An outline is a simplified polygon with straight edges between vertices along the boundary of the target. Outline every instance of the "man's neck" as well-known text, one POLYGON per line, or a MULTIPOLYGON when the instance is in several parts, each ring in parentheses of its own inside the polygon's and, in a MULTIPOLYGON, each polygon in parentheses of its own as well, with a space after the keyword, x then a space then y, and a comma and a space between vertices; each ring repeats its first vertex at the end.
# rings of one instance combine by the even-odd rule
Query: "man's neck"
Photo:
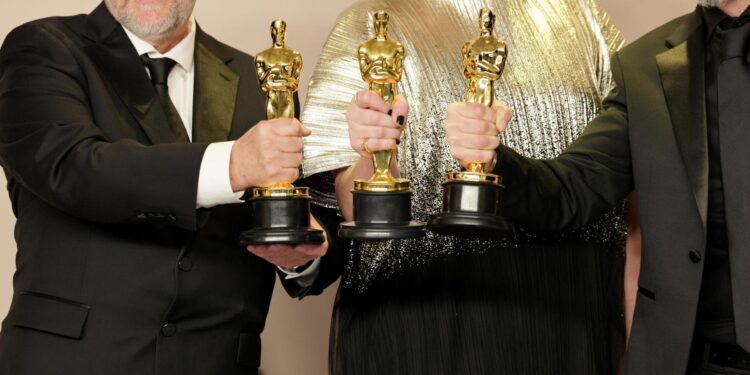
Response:
POLYGON ((731 0, 723 4, 718 6, 718 8, 728 15, 732 17, 737 17, 741 15, 750 5, 750 0, 731 0))

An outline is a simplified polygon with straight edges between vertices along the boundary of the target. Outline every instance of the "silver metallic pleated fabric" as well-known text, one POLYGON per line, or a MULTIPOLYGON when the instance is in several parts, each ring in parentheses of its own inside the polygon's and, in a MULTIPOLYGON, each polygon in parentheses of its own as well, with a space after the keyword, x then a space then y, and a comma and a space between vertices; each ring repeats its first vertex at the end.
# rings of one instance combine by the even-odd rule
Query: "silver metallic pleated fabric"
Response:
MULTIPOLYGON (((350 148, 345 112, 355 92, 367 88, 362 81, 356 58, 356 46, 373 35, 372 14, 382 9, 390 14, 389 35, 406 47, 406 57, 400 90, 410 103, 410 111, 398 153, 398 161, 402 176, 412 180, 412 209, 415 220, 427 221, 442 208, 442 183, 446 172, 458 170, 460 165, 451 157, 443 126, 448 103, 465 100, 466 84, 461 63, 461 45, 478 35, 478 15, 482 7, 489 7, 497 16, 495 35, 507 43, 509 52, 505 72, 497 84, 497 97, 514 109, 514 117, 502 141, 525 156, 536 158, 553 158, 578 136, 599 110, 601 101, 612 88, 609 54, 623 46, 623 38, 594 0, 368 0, 357 3, 341 14, 321 54, 311 81, 301 120, 314 133, 306 139, 304 170, 306 176, 346 167, 356 162, 358 155, 350 148)), ((344 286, 364 291, 373 279, 391 277, 435 258, 457 252, 473 252, 537 241, 589 241, 603 243, 619 242, 624 239, 625 227, 618 212, 612 212, 597 222, 579 230, 542 238, 521 229, 514 239, 491 241, 440 236, 433 233, 422 239, 355 243, 344 278, 344 286)), ((317 204, 332 207, 336 205, 331 177, 326 186, 313 186, 312 191, 317 204)))

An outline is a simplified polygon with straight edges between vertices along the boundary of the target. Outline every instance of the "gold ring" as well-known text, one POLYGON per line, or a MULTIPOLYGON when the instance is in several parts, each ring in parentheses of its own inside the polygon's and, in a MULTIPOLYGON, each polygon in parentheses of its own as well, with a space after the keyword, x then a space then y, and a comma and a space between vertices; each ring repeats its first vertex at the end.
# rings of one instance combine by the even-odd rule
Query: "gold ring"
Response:
POLYGON ((362 142, 361 149, 370 154, 374 153, 369 149, 368 144, 369 139, 368 138, 364 138, 362 142))

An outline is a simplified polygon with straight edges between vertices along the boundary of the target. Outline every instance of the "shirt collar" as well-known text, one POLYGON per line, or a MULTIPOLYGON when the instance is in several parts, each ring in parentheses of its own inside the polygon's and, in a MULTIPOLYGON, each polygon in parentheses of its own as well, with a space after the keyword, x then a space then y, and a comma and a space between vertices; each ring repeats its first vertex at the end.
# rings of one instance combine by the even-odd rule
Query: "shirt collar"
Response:
MULTIPOLYGON (((730 17, 718 8, 716 7, 702 7, 702 13, 704 21, 706 25, 706 36, 710 39, 716 28, 722 21, 730 17)), ((739 16, 740 17, 750 17, 750 6, 739 16)))
POLYGON ((128 37, 135 48, 139 56, 145 54, 152 58, 169 58, 177 62, 178 65, 188 72, 192 69, 194 62, 194 57, 196 33, 196 23, 194 17, 191 15, 189 22, 190 31, 180 42, 167 52, 163 54, 159 52, 149 43, 138 37, 125 27, 123 27, 128 37))

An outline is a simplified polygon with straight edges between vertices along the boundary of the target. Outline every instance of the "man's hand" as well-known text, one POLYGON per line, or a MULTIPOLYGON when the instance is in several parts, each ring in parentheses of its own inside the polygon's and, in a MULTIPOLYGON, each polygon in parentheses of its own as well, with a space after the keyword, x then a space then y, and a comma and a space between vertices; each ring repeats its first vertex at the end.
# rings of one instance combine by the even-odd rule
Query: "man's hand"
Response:
MULTIPOLYGON (((277 266, 289 269, 307 264, 307 263, 325 255, 328 248, 328 240, 324 230, 325 241, 321 244, 281 245, 283 244, 265 245, 252 245, 247 247, 247 250, 253 254, 277 266)), ((311 216, 311 227, 322 230, 322 228, 314 217, 311 216)))
POLYGON ((299 177, 299 168, 303 159, 303 138, 311 134, 298 120, 286 118, 259 122, 235 142, 232 148, 230 160, 230 180, 233 191, 238 192, 254 186, 268 186, 278 183, 291 183, 299 177))
POLYGON ((453 103, 449 105, 445 125, 447 138, 452 156, 456 159, 465 167, 470 163, 492 163, 496 156, 496 149, 500 143, 498 135, 505 130, 512 116, 512 110, 497 101, 491 109, 480 104, 474 103, 453 103))

